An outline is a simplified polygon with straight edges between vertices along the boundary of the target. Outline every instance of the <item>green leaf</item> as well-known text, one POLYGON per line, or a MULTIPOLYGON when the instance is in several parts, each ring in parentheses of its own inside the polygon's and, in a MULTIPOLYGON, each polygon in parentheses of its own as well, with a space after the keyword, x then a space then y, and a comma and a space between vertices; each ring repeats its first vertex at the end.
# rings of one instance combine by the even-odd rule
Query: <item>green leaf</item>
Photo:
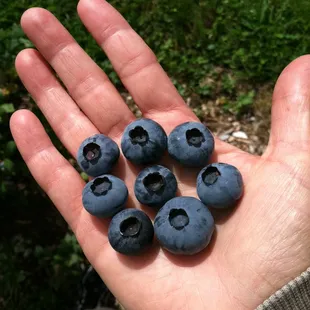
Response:
POLYGON ((4 169, 10 172, 12 172, 14 167, 14 163, 9 159, 8 158, 4 159, 4 169))
POLYGON ((79 256, 77 254, 73 253, 71 256, 69 261, 68 262, 68 266, 70 267, 76 264, 81 260, 79 256))
POLYGON ((23 282, 26 278, 25 274, 23 270, 21 270, 18 275, 17 278, 17 282, 19 283, 23 282))
POLYGON ((7 192, 7 187, 5 183, 3 182, 1 182, 0 185, 0 193, 4 193, 3 194, 7 192))
POLYGON ((89 181, 89 177, 88 176, 85 172, 81 172, 80 174, 82 178, 85 182, 88 182, 89 181))
POLYGON ((0 114, 3 113, 13 113, 15 110, 14 105, 11 103, 7 103, 0 105, 0 114))
POLYGON ((14 141, 8 141, 6 145, 5 152, 6 155, 9 156, 13 155, 15 153, 16 149, 16 145, 14 141))

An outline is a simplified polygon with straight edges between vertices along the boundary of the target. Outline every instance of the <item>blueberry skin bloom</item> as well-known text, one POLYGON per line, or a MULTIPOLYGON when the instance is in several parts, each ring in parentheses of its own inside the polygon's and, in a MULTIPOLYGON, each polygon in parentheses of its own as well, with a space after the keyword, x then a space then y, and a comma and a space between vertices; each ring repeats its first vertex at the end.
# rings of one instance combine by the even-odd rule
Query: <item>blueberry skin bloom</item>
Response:
POLYGON ((189 255, 193 255, 203 250, 209 243, 215 229, 214 220, 208 208, 199 200, 193 197, 176 197, 167 202, 159 211, 154 222, 154 228, 155 234, 161 245, 166 249, 174 254, 189 255))
POLYGON ((112 168, 116 163, 120 155, 119 147, 113 140, 106 136, 101 134, 97 134, 84 140, 79 148, 77 156, 77 161, 82 170, 90 176, 94 177, 102 175, 110 172, 112 168))
POLYGON ((129 124, 126 128, 123 135, 121 143, 122 152, 127 159, 135 164, 147 164, 154 163, 160 160, 164 153, 167 147, 167 136, 163 129, 159 124, 154 121, 150 119, 140 119, 129 124))
POLYGON ((171 157, 183 165, 191 167, 198 167, 205 166, 208 162, 213 152, 214 148, 214 138, 212 134, 206 126, 199 122, 186 122, 176 127, 170 134, 168 138, 168 151, 171 157))
POLYGON ((94 216, 102 218, 110 217, 123 210, 128 197, 128 190, 124 182, 120 179, 114 176, 110 175, 103 175, 96 178, 86 184, 83 191, 82 196, 82 200, 84 207, 88 212, 94 216))
POLYGON ((215 208, 230 208, 236 205, 238 201, 242 195, 243 191, 243 183, 242 176, 238 169, 232 165, 221 163, 213 163, 202 169, 197 178, 197 192, 199 197, 202 202, 208 206, 215 208))
POLYGON ((159 165, 148 167, 141 171, 137 177, 134 188, 135 194, 139 202, 145 205, 152 207, 161 207, 169 200, 176 196, 177 188, 177 181, 175 177, 172 172, 168 169, 164 167, 159 165))
POLYGON ((154 234, 154 230, 153 225, 150 219, 143 211, 137 209, 129 208, 131 209, 126 209, 120 212, 113 217, 110 224, 108 232, 108 238, 110 243, 114 250, 122 254, 127 255, 136 255, 140 254, 150 247, 153 241, 154 234))

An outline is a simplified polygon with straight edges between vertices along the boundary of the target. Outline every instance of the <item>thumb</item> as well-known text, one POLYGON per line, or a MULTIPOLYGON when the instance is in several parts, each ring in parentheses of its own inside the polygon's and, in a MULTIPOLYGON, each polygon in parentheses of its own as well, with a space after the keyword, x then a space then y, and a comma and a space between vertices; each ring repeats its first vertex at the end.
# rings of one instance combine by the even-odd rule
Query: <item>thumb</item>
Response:
POLYGON ((310 147, 310 59, 310 55, 305 55, 295 60, 286 67, 281 74, 276 84, 273 96, 271 133, 269 143, 264 156, 271 156, 276 157, 291 153, 296 153, 296 151, 309 151, 310 147))

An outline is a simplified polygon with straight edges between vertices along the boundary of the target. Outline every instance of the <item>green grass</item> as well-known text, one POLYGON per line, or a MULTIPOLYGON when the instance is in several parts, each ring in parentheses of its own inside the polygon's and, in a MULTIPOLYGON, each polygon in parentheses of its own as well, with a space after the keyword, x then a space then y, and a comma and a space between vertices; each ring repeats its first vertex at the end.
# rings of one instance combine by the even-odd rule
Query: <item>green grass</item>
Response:
MULTIPOLYGON (((234 71, 237 76, 254 81, 260 81, 274 80, 289 61, 307 52, 310 46, 309 27, 310 5, 308 0, 259 0, 255 2, 248 0, 206 0, 202 1, 182 0, 157 0, 149 1, 141 0, 129 1, 113 0, 109 1, 122 13, 137 32, 142 36, 155 52, 163 66, 177 83, 185 82, 196 92, 203 95, 209 94, 199 84, 215 65, 224 66, 234 71)), ((4 53, 0 63, 5 72, 5 77, 10 79, 15 75, 13 65, 14 58, 20 49, 31 46, 30 42, 25 39, 19 26, 19 18, 25 9, 32 6, 42 6, 53 12, 64 24, 94 60, 98 62, 116 84, 119 82, 108 61, 91 37, 87 34, 76 13, 76 1, 34 0, 26 0, 16 1, 2 0, 3 9, 0 8, 0 35, 1 49, 4 53)))

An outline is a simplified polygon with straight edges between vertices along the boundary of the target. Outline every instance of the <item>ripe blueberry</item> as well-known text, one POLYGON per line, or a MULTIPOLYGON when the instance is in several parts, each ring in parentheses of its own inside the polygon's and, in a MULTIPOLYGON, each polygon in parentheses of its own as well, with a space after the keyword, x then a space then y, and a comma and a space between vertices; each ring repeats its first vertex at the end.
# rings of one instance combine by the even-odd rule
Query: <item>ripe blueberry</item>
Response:
POLYGON ((114 250, 120 253, 127 255, 136 255, 141 253, 147 249, 152 243, 154 234, 154 230, 153 225, 150 219, 143 211, 135 209, 129 208, 131 209, 126 209, 116 214, 112 219, 109 227, 108 234, 108 238, 110 243, 114 250))
POLYGON ((156 162, 160 160, 164 153, 167 147, 167 138, 166 134, 163 129, 159 124, 152 120, 148 119, 140 119, 129 124, 126 128, 123 135, 121 143, 121 147, 124 155, 127 159, 136 164, 148 164, 156 162))
POLYGON ((118 146, 113 140, 106 136, 101 134, 97 134, 84 140, 79 148, 77 156, 77 161, 82 170, 91 176, 95 177, 100 175, 105 174, 110 172, 113 166, 117 161, 119 157, 120 153, 118 146))
POLYGON ((207 164, 213 152, 214 148, 214 137, 206 126, 201 123, 197 122, 188 122, 180 125, 175 128, 170 134, 168 138, 168 151, 171 157, 178 161, 180 163, 186 166, 194 167, 198 167, 203 166, 207 164))
POLYGON ((103 175, 96 178, 86 184, 84 188, 82 198, 83 204, 86 210, 91 214, 97 217, 105 218, 110 217, 114 215, 123 209, 127 200, 128 196, 128 191, 126 186, 124 182, 118 178, 114 176, 110 175, 103 175))
POLYGON ((214 220, 209 210, 202 202, 195 198, 191 197, 176 197, 167 202, 159 211, 155 218, 154 225, 155 234, 161 245, 166 249, 174 254, 191 255, 195 254, 203 250, 210 242, 214 229, 214 220))
POLYGON ((176 196, 177 186, 177 182, 175 177, 172 172, 168 169, 164 167, 159 165, 148 167, 141 171, 138 176, 136 180, 134 188, 136 197, 140 203, 144 204, 151 207, 159 207, 163 206, 166 202, 176 196))
POLYGON ((228 208, 232 207, 236 205, 238 200, 241 196, 243 191, 243 182, 241 174, 237 168, 231 165, 222 163, 213 163, 202 169, 198 176, 197 181, 197 192, 199 197, 202 202, 208 206, 216 208, 228 208))

